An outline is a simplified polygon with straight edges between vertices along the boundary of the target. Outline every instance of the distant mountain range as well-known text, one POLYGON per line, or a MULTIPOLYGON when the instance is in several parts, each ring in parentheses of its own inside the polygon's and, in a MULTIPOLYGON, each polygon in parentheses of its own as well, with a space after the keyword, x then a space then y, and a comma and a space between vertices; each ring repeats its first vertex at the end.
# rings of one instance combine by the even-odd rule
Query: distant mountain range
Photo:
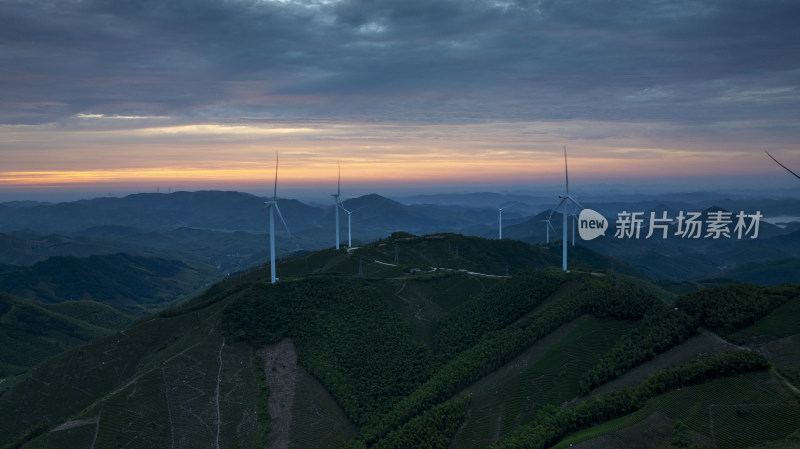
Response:
MULTIPOLYGON (((170 259, 189 260, 212 267, 221 275, 250 267, 265 260, 267 220, 262 198, 241 192, 200 191, 165 194, 137 194, 119 198, 102 198, 55 204, 17 202, 0 205, 0 232, 1 264, 28 265, 55 256, 86 256, 119 252, 170 259)), ((673 218, 681 211, 743 211, 765 215, 800 216, 800 200, 727 199, 723 194, 672 194, 664 197, 630 196, 636 202, 585 202, 584 206, 602 212, 612 223, 605 237, 588 242, 578 240, 577 244, 623 260, 654 279, 699 279, 717 276, 742 264, 800 257, 794 222, 782 229, 761 219, 759 239, 645 239, 646 223, 640 239, 614 239, 613 220, 620 211, 668 213, 673 218)), ((345 200, 343 205, 351 212, 351 234, 355 245, 385 237, 394 232, 407 232, 418 235, 453 232, 496 239, 498 233, 498 206, 508 206, 503 215, 504 237, 542 244, 547 241, 545 220, 556 202, 543 197, 483 192, 470 194, 424 195, 395 200, 372 194, 345 200)), ((334 207, 311 206, 293 199, 278 199, 292 236, 278 228, 278 253, 284 257, 298 251, 310 251, 335 246, 334 207)), ((557 211, 552 218, 551 243, 561 240, 561 216, 557 211)), ((340 210, 340 244, 346 244, 348 232, 347 215, 340 210)), ((675 223, 670 230, 674 235, 675 223)))

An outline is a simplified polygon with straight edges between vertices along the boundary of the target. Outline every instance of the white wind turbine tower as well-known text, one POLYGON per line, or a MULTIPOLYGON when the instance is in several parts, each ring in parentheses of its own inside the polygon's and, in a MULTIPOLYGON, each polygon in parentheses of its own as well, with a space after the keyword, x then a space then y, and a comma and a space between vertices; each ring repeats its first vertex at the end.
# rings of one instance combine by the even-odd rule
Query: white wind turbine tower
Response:
POLYGON ((575 215, 574 213, 569 215, 572 217, 572 246, 576 245, 575 244, 575 232, 576 222, 578 218, 576 214, 575 215))
POLYGON ((276 271, 275 248, 275 238, 274 215, 273 209, 277 212, 288 234, 291 234, 280 211, 277 200, 277 184, 278 162, 278 155, 276 152, 276 167, 274 187, 273 200, 264 202, 265 208, 269 209, 270 251, 270 260, 271 282, 273 285, 276 281, 276 271))
POLYGON ((552 229, 554 234, 556 233, 555 229, 552 225, 550 218, 552 216, 552 212, 551 210, 551 215, 546 219, 541 221, 546 223, 546 243, 549 244, 550 229, 552 229))
POLYGON ((353 211, 349 211, 343 205, 341 206, 343 210, 347 215, 348 225, 348 248, 352 248, 351 237, 351 216, 353 211))
POLYGON ((350 210, 346 209, 343 204, 344 203, 340 203, 340 205, 339 205, 343 211, 347 214, 348 234, 348 248, 352 248, 351 239, 351 217, 352 213, 360 209, 350 210))
POLYGON ((498 218, 498 239, 501 240, 503 239, 502 232, 503 227, 502 224, 502 214, 504 209, 514 206, 512 205, 508 205, 506 206, 497 208, 499 213, 498 218))
POLYGON ((567 211, 568 201, 572 203, 580 209, 584 209, 575 199, 570 196, 569 191, 568 172, 566 147, 564 148, 566 192, 558 197, 562 199, 557 206, 551 211, 548 222, 552 216, 553 212, 563 206, 562 215, 562 229, 563 233, 562 246, 562 267, 563 271, 567 271, 567 248, 568 244, 567 233, 567 211))
POLYGON ((800 175, 799 175, 781 163, 777 160, 771 155, 767 152, 765 151, 766 154, 774 161, 779 165, 788 171, 796 177, 800 179, 800 175))
POLYGON ((340 248, 339 227, 339 208, 342 207, 343 209, 340 198, 341 194, 340 190, 341 182, 341 168, 339 163, 339 170, 337 188, 337 193, 331 195, 335 198, 335 222, 336 236, 335 247, 337 250, 340 248))

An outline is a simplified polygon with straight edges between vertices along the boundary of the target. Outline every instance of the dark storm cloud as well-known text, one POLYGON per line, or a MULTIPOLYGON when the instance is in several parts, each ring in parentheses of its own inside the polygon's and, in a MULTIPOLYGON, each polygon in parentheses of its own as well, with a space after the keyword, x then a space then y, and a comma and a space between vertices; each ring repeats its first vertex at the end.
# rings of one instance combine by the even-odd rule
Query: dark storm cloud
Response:
POLYGON ((799 39, 800 3, 793 1, 651 1, 444 1, 440 0, 348 1, 145 0, 25 1, 10 0, 0 5, 0 83, 0 123, 33 123, 56 121, 79 113, 161 115, 235 120, 239 116, 291 119, 332 119, 451 122, 556 119, 699 121, 798 119, 799 39))

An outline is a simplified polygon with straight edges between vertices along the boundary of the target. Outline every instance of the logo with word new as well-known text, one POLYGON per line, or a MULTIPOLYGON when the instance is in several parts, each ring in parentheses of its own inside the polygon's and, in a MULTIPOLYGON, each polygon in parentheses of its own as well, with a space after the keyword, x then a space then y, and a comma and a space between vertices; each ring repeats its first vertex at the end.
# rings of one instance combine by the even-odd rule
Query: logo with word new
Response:
POLYGON ((590 209, 583 209, 580 213, 578 220, 580 237, 584 240, 592 240, 602 235, 604 236, 606 231, 608 228, 608 220, 600 213, 590 209))
MULTIPOLYGON (((714 239, 740 239, 748 237, 755 240, 758 236, 760 219, 764 217, 759 210, 754 214, 746 214, 743 210, 734 216, 732 212, 718 210, 705 212, 694 211, 686 212, 681 210, 675 218, 668 217, 668 212, 663 211, 660 217, 654 212, 650 212, 648 221, 645 212, 633 212, 623 211, 618 213, 615 225, 616 230, 613 237, 619 239, 638 239, 643 235, 642 230, 648 231, 643 239, 658 238, 659 234, 663 240, 671 237, 685 239, 709 238, 714 239)), ((609 226, 608 220, 600 213, 590 209, 582 209, 578 219, 579 232, 582 240, 591 240, 604 235, 609 226)))

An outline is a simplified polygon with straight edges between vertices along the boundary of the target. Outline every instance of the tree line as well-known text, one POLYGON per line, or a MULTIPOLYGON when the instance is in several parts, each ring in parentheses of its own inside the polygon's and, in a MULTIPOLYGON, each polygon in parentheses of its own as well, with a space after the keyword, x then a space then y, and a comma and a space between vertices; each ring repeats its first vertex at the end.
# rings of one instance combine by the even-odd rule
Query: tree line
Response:
POLYGON ((658 371, 636 386, 590 398, 574 406, 561 408, 551 405, 544 406, 529 423, 522 425, 493 445, 491 449, 542 449, 552 446, 569 433, 601 423, 639 410, 650 399, 671 390, 704 383, 718 378, 736 376, 745 373, 767 369, 770 365, 763 355, 751 351, 738 351, 703 358, 698 360, 658 371))

